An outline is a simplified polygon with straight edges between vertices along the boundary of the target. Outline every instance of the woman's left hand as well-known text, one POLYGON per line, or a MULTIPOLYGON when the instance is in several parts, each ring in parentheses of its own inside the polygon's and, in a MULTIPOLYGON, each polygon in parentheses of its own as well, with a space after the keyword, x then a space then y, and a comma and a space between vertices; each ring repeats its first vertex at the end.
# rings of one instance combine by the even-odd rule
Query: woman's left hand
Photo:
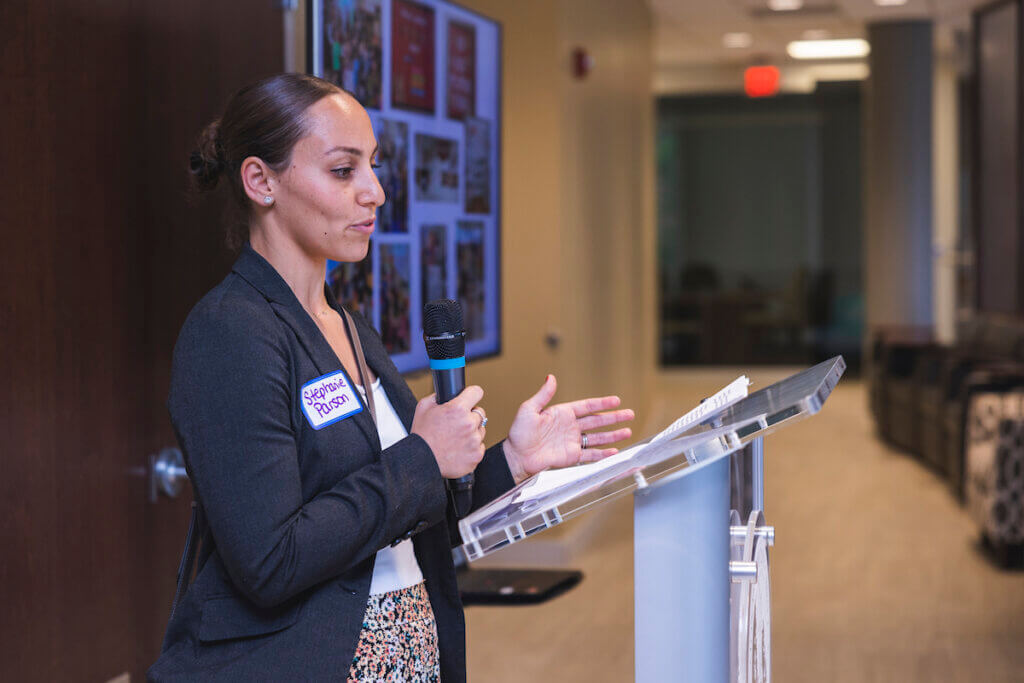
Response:
POLYGON ((518 482, 549 467, 561 467, 596 461, 616 453, 618 449, 601 447, 630 437, 632 432, 628 427, 606 432, 592 432, 592 430, 634 419, 634 412, 628 409, 614 410, 621 402, 618 396, 594 398, 547 406, 558 388, 554 375, 548 375, 545 382, 537 393, 522 404, 517 413, 504 446, 504 451, 514 478, 518 482), (582 436, 586 432, 587 447, 583 449, 582 436))

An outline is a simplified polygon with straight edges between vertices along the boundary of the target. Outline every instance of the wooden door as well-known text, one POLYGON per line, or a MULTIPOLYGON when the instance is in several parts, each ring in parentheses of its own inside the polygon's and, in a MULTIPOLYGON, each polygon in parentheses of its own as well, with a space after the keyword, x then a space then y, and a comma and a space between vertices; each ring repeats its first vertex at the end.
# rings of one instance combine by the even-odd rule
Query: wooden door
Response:
POLYGON ((18 0, 0 3, 0 303, 0 448, 3 452, 0 502, 0 681, 105 681, 127 672, 137 682, 158 653, 188 515, 189 490, 173 502, 147 503, 146 456, 174 442, 164 407, 173 339, 191 305, 226 273, 233 256, 222 246, 221 207, 215 202, 199 206, 188 203, 185 167, 194 135, 221 110, 233 89, 282 68, 282 15, 273 2, 179 0, 173 3, 73 0, 46 3, 18 0))

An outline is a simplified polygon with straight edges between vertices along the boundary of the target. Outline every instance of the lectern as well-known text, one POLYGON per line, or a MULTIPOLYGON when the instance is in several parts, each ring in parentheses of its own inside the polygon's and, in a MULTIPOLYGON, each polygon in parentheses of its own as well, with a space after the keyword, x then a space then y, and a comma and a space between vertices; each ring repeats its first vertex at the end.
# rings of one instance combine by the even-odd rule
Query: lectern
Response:
POLYGON ((634 493, 635 672, 637 682, 692 681, 701 682, 770 681, 770 610, 767 548, 774 542, 774 530, 765 524, 763 496, 763 437, 781 427, 819 412, 845 369, 845 362, 838 356, 749 395, 739 380, 659 433, 606 460, 583 466, 539 473, 460 521, 463 545, 455 550, 471 562, 624 494, 634 493))

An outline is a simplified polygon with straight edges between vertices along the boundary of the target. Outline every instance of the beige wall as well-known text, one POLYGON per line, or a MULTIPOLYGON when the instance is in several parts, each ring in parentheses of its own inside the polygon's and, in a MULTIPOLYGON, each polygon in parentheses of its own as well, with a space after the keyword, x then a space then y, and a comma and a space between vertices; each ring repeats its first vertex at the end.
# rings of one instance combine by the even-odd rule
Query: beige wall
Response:
MULTIPOLYGON (((654 373, 654 331, 653 102, 651 96, 651 23, 646 3, 623 3, 612 0, 466 0, 460 4, 499 21, 503 26, 502 139, 502 355, 470 364, 467 378, 485 388, 484 404, 491 418, 490 433, 496 439, 506 432, 520 402, 537 390, 548 372, 558 375, 560 387, 556 400, 566 400, 590 393, 618 393, 642 415, 644 395, 654 373), (569 55, 575 46, 585 47, 594 58, 594 70, 585 81, 572 78, 569 55), (544 341, 549 333, 561 335, 561 344, 553 350, 544 341)), ((417 396, 431 392, 429 375, 408 377, 417 396)))
POLYGON ((562 243, 565 296, 562 300, 562 323, 565 339, 563 370, 573 395, 619 393, 638 413, 643 424, 644 401, 655 366, 655 263, 653 123, 651 19, 645 3, 624 3, 618 0, 564 0, 560 3, 562 31, 559 35, 563 109, 561 137, 564 213, 562 243), (584 47, 593 59, 593 71, 584 81, 572 79, 568 66, 571 52, 575 47, 584 47))

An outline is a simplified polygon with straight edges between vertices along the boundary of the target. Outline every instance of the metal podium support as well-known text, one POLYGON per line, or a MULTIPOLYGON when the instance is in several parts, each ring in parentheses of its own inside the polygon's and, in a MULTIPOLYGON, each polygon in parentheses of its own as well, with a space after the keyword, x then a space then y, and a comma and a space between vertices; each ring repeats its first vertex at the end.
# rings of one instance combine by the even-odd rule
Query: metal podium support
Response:
POLYGON ((634 493, 635 678, 638 683, 669 681, 768 683, 770 677, 770 614, 757 612, 768 603, 767 547, 774 543, 774 529, 763 524, 764 451, 761 436, 728 458, 719 459, 684 477, 670 477, 634 493))
POLYGON ((677 477, 637 491, 634 501, 635 680, 639 683, 690 681, 705 683, 723 683, 729 679, 730 665, 729 572, 730 546, 729 523, 729 458, 721 458, 684 477, 677 477))
POLYGON ((730 457, 732 492, 729 533, 731 541, 729 569, 730 581, 730 681, 734 683, 771 683, 770 626, 770 582, 767 549, 774 544, 774 527, 765 525, 764 508, 764 438, 758 437, 730 457))
POLYGON ((770 608, 768 549, 774 542, 774 529, 764 523, 764 435, 819 412, 846 368, 842 357, 834 357, 747 396, 729 398, 729 388, 747 379, 742 377, 657 434, 602 462, 539 473, 460 521, 459 528, 464 542, 455 554, 472 562, 628 493, 634 493, 635 674, 638 682, 692 681, 698 683, 771 683, 770 608))

